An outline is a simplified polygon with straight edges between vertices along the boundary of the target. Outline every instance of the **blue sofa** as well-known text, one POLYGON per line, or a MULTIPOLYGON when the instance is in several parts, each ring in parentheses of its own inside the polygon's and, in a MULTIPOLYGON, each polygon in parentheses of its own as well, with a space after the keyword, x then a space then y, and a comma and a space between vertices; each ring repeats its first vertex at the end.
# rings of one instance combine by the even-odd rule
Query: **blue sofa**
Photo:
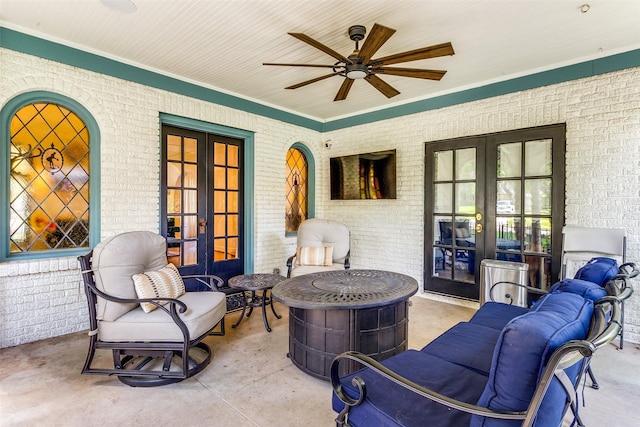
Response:
POLYGON ((380 363, 357 352, 347 352, 337 357, 332 364, 333 408, 338 414, 336 426, 368 427, 373 426, 422 426, 455 427, 464 426, 483 427, 524 425, 542 427, 559 426, 568 407, 574 409, 573 390, 586 368, 586 363, 597 348, 614 339, 620 329, 620 302, 596 284, 576 279, 566 279, 556 284, 529 309, 493 302, 485 303, 469 321, 457 324, 419 351, 410 349, 380 363), (344 360, 356 360, 366 368, 345 377, 339 378, 339 363, 344 360))

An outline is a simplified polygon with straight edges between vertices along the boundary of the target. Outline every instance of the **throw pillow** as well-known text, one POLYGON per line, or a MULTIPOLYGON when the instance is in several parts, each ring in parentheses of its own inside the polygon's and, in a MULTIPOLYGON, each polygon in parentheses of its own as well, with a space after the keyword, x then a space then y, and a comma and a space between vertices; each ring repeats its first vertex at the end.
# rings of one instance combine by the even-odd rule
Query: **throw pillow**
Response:
POLYGON ((459 227, 461 228, 456 228, 455 232, 456 236, 456 238, 466 238, 470 237, 470 232, 468 228, 464 227, 459 227))
MULTIPOLYGON (((138 298, 177 298, 185 293, 185 285, 177 269, 173 264, 169 263, 167 266, 155 271, 151 271, 134 275, 133 277, 134 285, 138 298)), ((139 304, 146 314, 158 308, 157 306, 151 303, 146 302, 139 304)))
POLYGON ((325 246, 323 247, 298 247, 296 253, 296 266, 332 266, 333 246, 325 246))

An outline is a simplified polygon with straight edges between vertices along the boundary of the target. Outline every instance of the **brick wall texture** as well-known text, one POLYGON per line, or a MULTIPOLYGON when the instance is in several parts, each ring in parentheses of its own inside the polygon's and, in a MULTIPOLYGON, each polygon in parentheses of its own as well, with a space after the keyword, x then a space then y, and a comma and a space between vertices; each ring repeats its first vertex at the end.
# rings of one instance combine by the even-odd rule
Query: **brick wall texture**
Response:
MULTIPOLYGON (((159 230, 159 113, 167 113, 255 132, 254 264, 256 272, 269 272, 276 267, 284 271, 286 257, 294 252, 296 238, 284 236, 285 154, 296 141, 305 144, 314 155, 316 167, 316 217, 342 220, 351 229, 352 268, 372 268, 403 272, 423 282, 424 220, 424 145, 430 141, 566 122, 567 132, 566 165, 566 223, 579 226, 623 228, 627 230, 627 260, 640 261, 640 67, 349 128, 323 134, 267 118, 0 48, 0 108, 20 93, 39 90, 55 92, 74 99, 88 109, 99 125, 101 137, 101 238, 131 230, 159 230), (389 149, 397 149, 397 200, 330 200, 329 157, 389 149), (331 139, 331 149, 324 148, 324 141, 331 139)), ((77 263, 74 258, 54 258, 42 260, 0 262, 0 348, 88 329, 87 310, 77 263)), ((625 306, 625 340, 640 343, 640 298, 634 296, 625 306)))

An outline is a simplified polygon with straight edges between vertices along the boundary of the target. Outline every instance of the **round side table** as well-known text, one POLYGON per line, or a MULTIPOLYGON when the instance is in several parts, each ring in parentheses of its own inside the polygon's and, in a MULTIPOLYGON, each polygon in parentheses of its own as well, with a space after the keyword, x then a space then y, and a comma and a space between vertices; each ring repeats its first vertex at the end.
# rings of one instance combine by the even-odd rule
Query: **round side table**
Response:
POLYGON ((249 274, 236 276, 230 279, 228 283, 232 288, 244 291, 251 291, 251 298, 243 298, 243 305, 242 312, 239 319, 231 328, 235 328, 239 325, 245 316, 246 308, 249 307, 249 311, 246 315, 247 318, 250 317, 255 307, 262 307, 263 322, 267 331, 271 332, 266 313, 266 306, 269 305, 274 315, 278 320, 283 317, 278 314, 273 306, 273 299, 268 294, 273 287, 286 278, 277 274, 249 274), (262 295, 256 295, 257 291, 262 291, 262 295))

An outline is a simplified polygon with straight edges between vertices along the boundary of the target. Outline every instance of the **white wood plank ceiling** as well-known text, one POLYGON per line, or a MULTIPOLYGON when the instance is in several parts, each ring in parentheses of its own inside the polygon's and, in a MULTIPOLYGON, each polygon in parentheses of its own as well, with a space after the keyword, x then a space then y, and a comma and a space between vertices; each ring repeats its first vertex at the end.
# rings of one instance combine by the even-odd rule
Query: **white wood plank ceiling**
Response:
POLYGON ((137 11, 127 14, 108 8, 98 0, 0 0, 0 25, 225 92, 319 120, 329 120, 436 96, 532 73, 640 48, 640 0, 635 0, 381 0, 300 0, 294 1, 272 0, 133 0, 137 11), (455 55, 412 62, 396 66, 449 70, 440 82, 396 76, 383 76, 384 80, 402 93, 389 100, 365 81, 355 81, 346 101, 333 101, 344 77, 336 76, 293 90, 283 88, 329 73, 331 69, 263 66, 262 62, 333 64, 335 59, 286 33, 302 32, 347 57, 355 47, 347 33, 349 26, 359 24, 370 30, 375 22, 397 30, 373 57, 378 57, 450 41, 455 49, 455 55), (585 2, 591 7, 585 14, 580 9, 585 2))

